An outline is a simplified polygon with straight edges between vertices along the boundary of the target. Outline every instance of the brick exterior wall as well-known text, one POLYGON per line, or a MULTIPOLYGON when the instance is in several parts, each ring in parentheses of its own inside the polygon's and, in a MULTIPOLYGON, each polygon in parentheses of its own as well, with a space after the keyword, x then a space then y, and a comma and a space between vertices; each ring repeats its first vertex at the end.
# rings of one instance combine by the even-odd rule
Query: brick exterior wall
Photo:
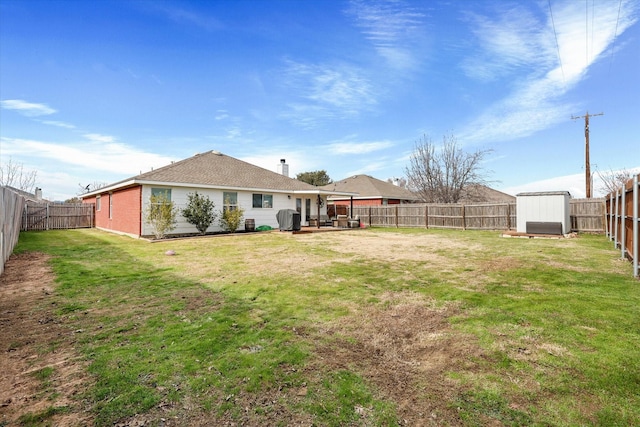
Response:
POLYGON ((141 209, 142 197, 142 186, 136 186, 119 190, 112 193, 102 193, 100 199, 100 209, 97 208, 96 197, 83 199, 83 203, 96 203, 95 226, 100 228, 133 235, 140 236, 141 232, 141 224, 142 218, 141 209), (110 219, 109 215, 110 201, 112 204, 112 214, 110 219))

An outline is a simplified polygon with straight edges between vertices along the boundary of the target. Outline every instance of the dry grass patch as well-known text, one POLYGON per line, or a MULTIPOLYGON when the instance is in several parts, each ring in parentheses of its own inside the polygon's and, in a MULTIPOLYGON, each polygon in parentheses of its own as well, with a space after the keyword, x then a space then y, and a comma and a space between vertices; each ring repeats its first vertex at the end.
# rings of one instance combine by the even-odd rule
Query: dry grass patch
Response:
POLYGON ((457 383, 449 378, 448 373, 457 370, 472 371, 481 369, 477 361, 486 356, 473 337, 461 333, 451 328, 448 321, 449 317, 459 314, 460 310, 457 304, 439 305, 433 300, 412 292, 383 293, 380 304, 362 309, 356 313, 333 322, 324 333, 330 337, 316 349, 317 358, 311 367, 321 370, 355 370, 374 386, 381 398, 388 399, 396 403, 399 418, 407 425, 443 425, 460 423, 457 411, 448 404, 459 391, 457 383))
POLYGON ((342 231, 344 232, 307 234, 298 236, 299 240, 308 244, 319 245, 340 253, 374 260, 393 261, 399 260, 406 261, 422 261, 427 262, 431 265, 450 266, 452 260, 435 252, 447 247, 447 251, 453 250, 468 251, 480 250, 482 246, 451 240, 441 236, 430 234, 408 234, 387 232, 379 233, 372 231, 342 231))

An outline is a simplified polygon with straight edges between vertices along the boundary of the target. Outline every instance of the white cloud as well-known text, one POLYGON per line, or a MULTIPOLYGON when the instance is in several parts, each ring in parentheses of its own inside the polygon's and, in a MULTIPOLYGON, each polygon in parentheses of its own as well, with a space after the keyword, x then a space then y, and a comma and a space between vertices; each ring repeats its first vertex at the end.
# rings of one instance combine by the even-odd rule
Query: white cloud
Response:
POLYGON ((298 173, 314 170, 325 169, 325 167, 320 167, 317 160, 317 156, 312 155, 307 151, 295 151, 283 146, 284 147, 270 147, 268 151, 260 152, 245 156, 238 156, 238 158, 244 161, 271 171, 277 173, 280 160, 284 158, 289 166, 289 178, 295 178, 298 173), (273 153, 286 153, 279 156, 273 153))
POLYGON ((584 198, 586 193, 584 179, 584 173, 580 174, 577 174, 555 177, 515 186, 508 187, 501 190, 506 193, 514 195, 524 192, 559 191, 569 191, 572 197, 577 198, 584 198))
POLYGON ((42 120, 41 123, 62 128, 71 129, 75 129, 76 127, 74 125, 60 121, 42 120))
POLYGON ((0 106, 5 109, 14 110, 26 116, 31 117, 54 114, 56 110, 44 104, 33 103, 18 99, 13 100, 6 100, 0 101, 0 106))
POLYGON ((351 2, 351 7, 347 10, 348 14, 355 16, 357 26, 362 29, 364 36, 372 43, 378 54, 384 58, 391 67, 398 69, 406 69, 413 68, 417 62, 411 47, 419 37, 422 31, 425 15, 401 1, 364 1, 356 0, 351 2))
POLYGON ((484 81, 493 80, 522 68, 542 64, 547 66, 552 63, 556 52, 555 43, 551 44, 552 40, 545 36, 549 30, 546 26, 541 26, 535 16, 523 7, 516 9, 507 9, 498 14, 497 20, 493 21, 486 17, 473 14, 470 19, 473 26, 472 31, 480 47, 473 56, 466 58, 462 64, 463 70, 471 77, 484 81))
POLYGON ((344 65, 333 66, 325 64, 314 65, 287 61, 287 66, 284 72, 286 85, 301 101, 288 104, 288 111, 282 113, 284 117, 304 127, 312 127, 320 121, 337 118, 357 116, 362 110, 369 110, 377 104, 376 94, 370 82, 364 75, 363 71, 355 67, 344 65))
POLYGON ((502 77, 511 91, 507 96, 489 107, 462 132, 461 140, 479 142, 490 140, 495 141, 525 137, 567 119, 579 106, 562 101, 562 96, 586 76, 589 67, 602 56, 612 44, 617 32, 618 36, 635 22, 637 4, 626 1, 620 4, 620 20, 618 21, 618 4, 609 3, 601 4, 595 14, 588 39, 586 35, 584 6, 572 1, 553 3, 553 23, 548 8, 546 12, 546 21, 536 23, 536 18, 522 6, 505 11, 494 21, 484 18, 475 18, 474 23, 478 26, 475 32, 479 37, 478 54, 466 60, 463 66, 471 76, 486 80, 502 77), (526 75, 523 79, 516 79, 516 73, 526 75), (587 55, 587 43, 589 43, 589 55, 587 55))
POLYGON ((218 120, 223 120, 229 118, 229 115, 227 111, 225 110, 217 110, 216 113, 215 120, 220 121, 218 120))
POLYGON ((291 103, 286 106, 287 110, 280 114, 281 117, 289 121, 296 126, 307 129, 311 129, 317 127, 319 123, 328 120, 335 119, 336 115, 334 111, 320 106, 295 103, 291 103))
POLYGON ((192 26, 209 32, 219 30, 224 27, 220 20, 210 15, 208 15, 183 7, 179 7, 178 4, 172 5, 165 2, 145 2, 144 5, 149 11, 159 13, 170 20, 182 25, 192 26))
POLYGON ((86 180, 86 178, 82 178, 65 171, 52 171, 40 169, 37 172, 37 177, 38 185, 43 191, 43 198, 47 200, 56 201, 60 201, 68 199, 79 193, 80 185, 80 181, 86 180))
POLYGON ((395 144, 390 141, 364 142, 360 142, 340 141, 328 145, 329 152, 336 154, 364 154, 380 150, 394 146, 395 144))
POLYGON ((90 143, 71 144, 65 145, 42 141, 1 137, 3 152, 13 155, 44 159, 62 164, 71 165, 95 171, 106 171, 112 173, 128 175, 136 175, 153 167, 160 167, 169 164, 172 159, 167 157, 143 151, 121 143, 98 141, 90 143))
POLYGON ((89 134, 84 134, 83 137, 84 137, 90 141, 96 143, 110 143, 115 141, 115 137, 111 136, 98 134, 94 133, 87 133, 89 134))
MULTIPOLYGON (((582 198, 586 197, 586 185, 584 173, 574 174, 550 178, 520 185, 508 187, 500 190, 513 195, 523 192, 558 191, 569 191, 573 198, 582 198)), ((605 187, 599 174, 596 173, 592 175, 592 191, 593 197, 605 197, 605 187)), ((627 170, 632 173, 640 173, 640 166, 627 170)))

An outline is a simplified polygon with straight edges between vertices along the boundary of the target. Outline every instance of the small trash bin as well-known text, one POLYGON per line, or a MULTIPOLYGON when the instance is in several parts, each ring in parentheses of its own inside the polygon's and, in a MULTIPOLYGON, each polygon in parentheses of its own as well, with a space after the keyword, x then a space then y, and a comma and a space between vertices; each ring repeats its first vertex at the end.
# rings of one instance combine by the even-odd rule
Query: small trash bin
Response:
POLYGON ((245 231, 255 231, 255 219, 246 219, 245 222, 245 231))
POLYGON ((300 231, 301 229, 301 214, 297 211, 292 214, 293 227, 293 231, 300 231))

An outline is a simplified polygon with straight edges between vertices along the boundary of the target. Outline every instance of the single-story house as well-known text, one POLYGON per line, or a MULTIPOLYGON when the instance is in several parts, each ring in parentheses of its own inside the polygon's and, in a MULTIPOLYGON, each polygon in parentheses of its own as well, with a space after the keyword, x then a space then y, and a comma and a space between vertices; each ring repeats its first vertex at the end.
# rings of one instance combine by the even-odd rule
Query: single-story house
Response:
POLYGON ((415 194, 405 188, 372 177, 367 175, 356 175, 351 177, 344 179, 319 187, 320 188, 327 191, 331 194, 328 198, 329 203, 338 206, 358 206, 385 205, 407 203, 414 203, 419 201, 419 197, 415 194), (342 195, 343 192, 350 193, 357 193, 356 197, 342 195))
POLYGON ((506 193, 496 190, 484 185, 478 184, 472 184, 467 186, 463 189, 463 193, 459 203, 469 204, 474 203, 516 203, 516 197, 506 193))
MULTIPOLYGON (((180 209, 186 207, 189 194, 197 192, 213 201, 218 212, 225 208, 241 207, 244 211, 244 219, 253 219, 254 226, 267 225, 278 229, 277 212, 282 209, 293 209, 301 213, 301 225, 308 225, 310 217, 326 216, 326 198, 331 192, 295 179, 288 177, 288 167, 283 159, 278 166, 279 173, 265 169, 215 151, 209 151, 124 180, 87 193, 81 196, 84 203, 95 203, 96 209, 95 223, 97 228, 137 237, 153 235, 152 229, 144 220, 144 213, 150 202, 151 195, 163 193, 180 209)), ((170 233, 175 234, 197 233, 197 229, 179 214, 177 227, 170 233)), ((221 231, 217 220, 209 228, 207 232, 221 231)), ((356 194, 342 193, 342 197, 350 197, 356 194)))
POLYGON ((5 186, 10 190, 16 193, 24 198, 26 202, 37 203, 46 203, 49 201, 42 198, 42 189, 38 187, 35 188, 34 193, 30 193, 26 191, 15 188, 11 186, 5 186))

